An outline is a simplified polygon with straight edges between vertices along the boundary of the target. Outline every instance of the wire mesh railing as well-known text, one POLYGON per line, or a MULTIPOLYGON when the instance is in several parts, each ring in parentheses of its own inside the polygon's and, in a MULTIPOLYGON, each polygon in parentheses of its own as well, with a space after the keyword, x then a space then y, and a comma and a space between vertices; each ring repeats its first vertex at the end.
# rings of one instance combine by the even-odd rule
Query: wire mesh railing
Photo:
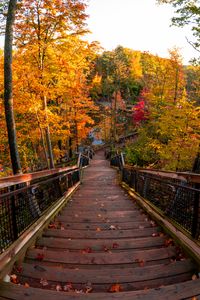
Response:
POLYGON ((47 209, 48 209, 67 193, 68 190, 80 181, 81 168, 88 165, 92 154, 89 152, 88 156, 81 154, 79 156, 79 162, 74 166, 70 168, 64 168, 63 171, 48 173, 40 178, 33 176, 34 180, 26 181, 28 180, 23 180, 23 174, 20 182, 13 182, 13 184, 8 183, 8 186, 1 189, 0 198, 0 253, 4 252, 11 244, 19 238, 21 234, 25 231, 44 214, 47 209))
POLYGON ((175 222, 175 224, 191 235, 191 237, 199 241, 200 241, 200 189, 197 188, 197 184, 190 181, 188 182, 184 176, 184 174, 180 174, 171 173, 167 174, 160 171, 152 171, 130 167, 123 164, 122 156, 118 154, 111 158, 111 165, 118 167, 121 171, 121 180, 131 187, 141 196, 146 199, 160 210, 161 213, 175 222))

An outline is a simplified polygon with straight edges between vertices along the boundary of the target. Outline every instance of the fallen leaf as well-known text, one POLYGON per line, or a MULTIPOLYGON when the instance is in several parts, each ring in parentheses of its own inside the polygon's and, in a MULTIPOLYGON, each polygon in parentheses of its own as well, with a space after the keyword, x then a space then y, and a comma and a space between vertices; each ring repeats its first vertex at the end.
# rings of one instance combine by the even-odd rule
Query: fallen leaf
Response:
POLYGON ((109 252, 111 250, 105 246, 102 246, 102 250, 105 252, 109 252))
POLYGON ((57 227, 55 223, 50 223, 48 226, 49 229, 53 229, 51 228, 55 229, 57 228, 57 227))
POLYGON ((145 260, 141 259, 135 259, 135 263, 136 261, 138 263, 140 267, 144 267, 145 263, 145 260))
POLYGON ((159 234, 160 237, 163 237, 165 234, 161 232, 159 234))
POLYGON ((101 217, 101 214, 96 215, 99 217, 101 217))
POLYGON ((193 298, 192 296, 192 300, 198 300, 198 298, 194 296, 193 298))
POLYGON ((92 253, 92 250, 89 246, 88 248, 82 249, 81 252, 82 254, 91 253, 92 253))
POLYGON ((155 222, 151 220, 150 223, 153 228, 154 226, 155 228, 156 224, 155 222))
POLYGON ((48 281, 46 279, 42 278, 40 280, 40 284, 43 286, 47 286, 48 285, 48 281))
POLYGON ((120 284, 113 284, 109 289, 108 291, 111 292, 119 292, 123 290, 120 284))
POLYGON ((29 288, 30 286, 27 282, 26 284, 25 282, 24 287, 29 288))
POLYGON ((92 287, 92 283, 90 282, 88 282, 85 287, 84 292, 87 293, 91 293, 93 289, 92 287))
POLYGON ((21 273, 23 269, 22 270, 22 266, 18 266, 16 267, 15 268, 16 272, 21 273))
POLYGON ((113 243, 112 247, 113 249, 117 249, 119 246, 119 244, 117 243, 113 243))
POLYGON ((101 228, 97 227, 96 230, 98 232, 102 231, 101 230, 101 228))
POLYGON ((60 228, 61 230, 65 230, 65 226, 64 228, 63 224, 60 228))
POLYGON ((140 260, 139 263, 140 267, 144 267, 145 263, 145 261, 144 260, 140 260))
POLYGON ((18 284, 19 282, 18 278, 16 274, 12 274, 11 276, 10 274, 10 281, 15 284, 18 284))
POLYGON ((72 283, 66 283, 68 284, 64 285, 63 290, 69 292, 69 291, 73 291, 74 289, 72 285, 72 283))
POLYGON ((192 280, 197 280, 197 278, 198 278, 196 274, 195 273, 192 277, 192 280))
POLYGON ((36 257, 36 260, 41 261, 44 259, 44 254, 42 253, 38 253, 36 257))
POLYGON ((75 289, 75 293, 80 294, 84 293, 85 292, 81 289, 82 290, 75 289))
POLYGON ((116 230, 116 226, 114 225, 110 225, 109 229, 114 230, 116 230))
POLYGON ((165 246, 167 247, 174 244, 173 240, 170 238, 166 240, 165 241, 165 246))
POLYGON ((56 285, 56 291, 62 291, 62 289, 61 285, 57 284, 59 285, 56 285))
POLYGON ((152 233, 152 237, 157 237, 158 235, 158 233, 152 233))

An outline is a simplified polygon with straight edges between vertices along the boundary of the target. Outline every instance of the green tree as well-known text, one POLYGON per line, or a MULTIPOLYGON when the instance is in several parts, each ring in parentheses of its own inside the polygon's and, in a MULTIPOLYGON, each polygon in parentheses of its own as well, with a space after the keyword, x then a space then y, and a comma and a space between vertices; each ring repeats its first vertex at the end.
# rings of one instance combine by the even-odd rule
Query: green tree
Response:
POLYGON ((188 41, 192 46, 193 48, 199 52, 200 52, 200 29, 199 31, 200 25, 200 5, 199 0, 157 0, 158 3, 168 3, 172 5, 175 9, 175 15, 172 19, 172 24, 176 26, 181 27, 189 25, 191 26, 191 30, 195 39, 192 41, 188 40, 188 41))

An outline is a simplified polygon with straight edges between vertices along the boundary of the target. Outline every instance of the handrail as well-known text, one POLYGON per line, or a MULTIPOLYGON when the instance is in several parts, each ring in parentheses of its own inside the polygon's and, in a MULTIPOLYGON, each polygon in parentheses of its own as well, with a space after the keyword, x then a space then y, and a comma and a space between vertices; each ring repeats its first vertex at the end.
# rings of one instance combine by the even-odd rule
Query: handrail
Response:
POLYGON ((145 168, 140 168, 128 165, 125 165, 127 169, 133 170, 137 170, 139 172, 143 172, 151 174, 154 174, 162 177, 166 177, 186 181, 189 183, 200 183, 200 174, 198 174, 187 172, 178 172, 162 170, 149 169, 145 168))
POLYGON ((197 241, 200 241, 200 190, 196 184, 200 182, 196 179, 200 176, 192 173, 184 173, 180 172, 178 173, 165 171, 144 169, 145 168, 135 168, 131 166, 123 165, 121 153, 111 157, 111 165, 118 167, 121 172, 122 181, 124 182, 132 188, 141 196, 146 199, 157 208, 165 216, 177 224, 177 227, 181 227, 184 232, 197 241))
POLYGON ((78 161, 76 165, 69 167, 47 170, 29 174, 19 175, 3 178, 0 180, 0 188, 3 187, 0 191, 0 254, 6 249, 15 241, 35 222, 53 205, 62 197, 66 194, 68 190, 79 183, 81 178, 81 169, 89 164, 90 160, 90 152, 87 156, 81 153, 78 161))
POLYGON ((57 168, 49 170, 40 171, 31 173, 15 175, 11 176, 5 177, 0 178, 0 189, 2 188, 9 187, 12 185, 14 185, 29 182, 49 176, 53 175, 58 173, 65 172, 76 169, 79 167, 76 165, 73 166, 61 168, 57 168))

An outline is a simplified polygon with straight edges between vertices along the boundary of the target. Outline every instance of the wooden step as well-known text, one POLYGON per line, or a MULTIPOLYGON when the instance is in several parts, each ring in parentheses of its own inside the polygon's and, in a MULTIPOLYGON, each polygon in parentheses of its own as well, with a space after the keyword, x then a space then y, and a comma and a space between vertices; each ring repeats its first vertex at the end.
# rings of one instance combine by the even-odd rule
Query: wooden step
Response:
POLYGON ((40 288, 33 288, 31 287, 27 288, 15 284, 7 283, 0 283, 0 292, 1 296, 7 299, 20 300, 24 299, 37 300, 76 300, 78 299, 83 300, 147 300, 177 300, 189 298, 195 297, 200 300, 200 279, 197 280, 193 281, 192 280, 181 283, 164 286, 159 288, 140 290, 142 291, 135 291, 112 293, 96 293, 94 292, 90 293, 66 292, 61 291, 59 292, 55 291, 56 287, 54 285, 54 290, 48 290, 40 288))
POLYGON ((103 265, 126 264, 130 263, 131 264, 135 263, 140 266, 146 265, 146 262, 151 261, 157 262, 155 261, 168 258, 176 258, 176 251, 175 247, 162 248, 145 250, 128 250, 117 252, 113 250, 118 248, 118 244, 113 244, 111 249, 105 248, 104 252, 97 253, 93 252, 89 248, 83 249, 77 252, 70 252, 66 249, 61 251, 57 250, 56 251, 50 250, 45 249, 45 250, 34 248, 36 249, 30 249, 27 253, 26 258, 36 261, 35 263, 38 263, 38 257, 43 257, 42 262, 57 262, 63 264, 88 264, 103 265))
POLYGON ((159 265, 139 267, 123 269, 114 267, 110 269, 101 269, 97 272, 96 270, 63 268, 44 266, 40 267, 37 263, 36 265, 23 263, 22 268, 23 272, 19 274, 20 280, 23 276, 25 282, 29 283, 30 279, 40 280, 43 278, 50 282, 60 284, 64 284, 68 282, 81 285, 89 282, 93 285, 100 291, 107 290, 108 286, 117 283, 121 284, 127 291, 129 288, 140 289, 146 287, 158 286, 162 281, 165 285, 183 281, 191 279, 194 269, 194 265, 188 260, 183 261, 177 261, 167 265, 159 265))
POLYGON ((101 228, 99 227, 96 228, 96 231, 92 230, 93 231, 66 229, 64 230, 65 226, 62 226, 62 230, 60 229, 49 229, 45 231, 45 236, 48 237, 66 238, 79 239, 114 239, 112 238, 118 239, 125 238, 146 237, 153 236, 159 234, 160 229, 159 227, 145 228, 140 229, 122 230, 113 230, 101 231, 101 228))
POLYGON ((82 230, 92 230, 96 231, 98 227, 99 228, 102 230, 111 230, 113 231, 118 229, 120 230, 139 229, 147 228, 151 228, 153 226, 149 223, 151 222, 141 222, 143 221, 137 222, 133 222, 135 221, 129 222, 124 222, 119 224, 115 224, 115 223, 111 225, 107 223, 69 223, 65 221, 60 222, 56 220, 49 225, 49 227, 61 228, 61 226, 65 226, 63 227, 67 229, 82 230))
POLYGON ((52 237, 45 237, 45 233, 44 232, 44 236, 37 241, 37 245, 40 246, 44 247, 61 249, 78 250, 90 248, 94 251, 104 251, 104 247, 107 247, 108 249, 112 249, 114 243, 119 245, 118 246, 117 250, 126 249, 147 249, 159 247, 164 247, 166 238, 162 237, 158 237, 130 238, 126 239, 126 238, 118 240, 119 239, 113 239, 95 240, 95 244, 93 239, 68 239, 52 237))

